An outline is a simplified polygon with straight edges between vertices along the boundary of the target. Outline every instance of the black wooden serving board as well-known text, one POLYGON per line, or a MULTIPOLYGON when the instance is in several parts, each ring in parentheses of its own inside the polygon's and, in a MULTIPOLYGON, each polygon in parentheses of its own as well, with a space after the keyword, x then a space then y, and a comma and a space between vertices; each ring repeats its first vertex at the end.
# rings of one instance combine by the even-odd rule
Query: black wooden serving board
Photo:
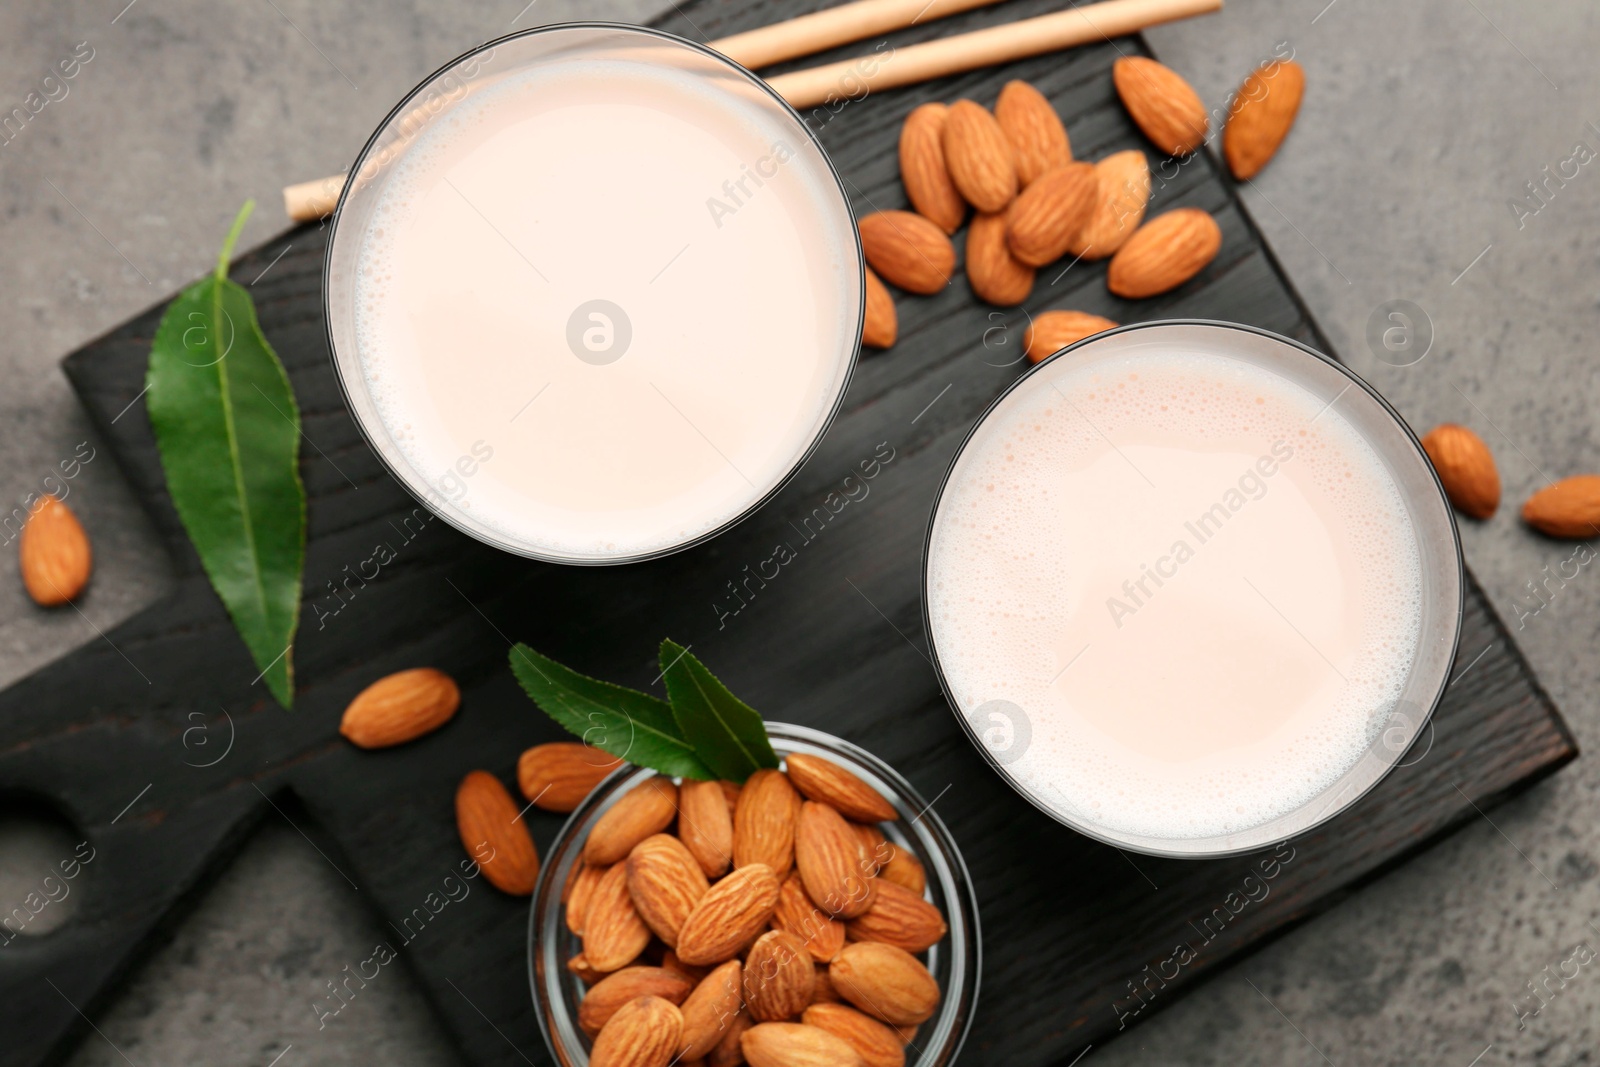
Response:
MULTIPOLYGON (((661 561, 610 569, 554 567, 497 554, 422 516, 360 439, 334 383, 319 310, 324 227, 296 229, 242 257, 233 274, 253 285, 262 327, 287 364, 303 410, 310 533, 295 709, 271 704, 186 542, 166 494, 142 403, 136 403, 158 307, 68 357, 67 374, 168 544, 180 576, 173 596, 0 694, 0 792, 45 801, 74 823, 96 848, 79 914, 57 932, 0 947, 0 1065, 57 1061, 260 820, 303 811, 302 827, 385 923, 398 925, 463 857, 453 825, 452 792, 465 771, 484 766, 510 782, 518 752, 559 732, 517 692, 505 664, 508 640, 524 640, 592 674, 648 688, 660 637, 686 642, 767 717, 824 728, 877 752, 932 798, 964 851, 981 907, 984 949, 981 997, 966 1062, 1060 1065, 1119 1029, 1119 1015, 1148 1002, 1142 1019, 1205 974, 1336 901, 1351 888, 1576 756, 1575 742, 1475 584, 1469 584, 1458 680, 1409 765, 1346 814, 1293 845, 1261 901, 1247 904, 1207 941, 1202 920, 1239 899, 1259 858, 1189 862, 1127 857, 1058 826, 1013 794, 971 747, 941 695, 928 659, 919 598, 920 546, 938 482, 958 443, 980 410, 1016 375, 1023 310, 997 312, 975 301, 962 278, 934 298, 899 298, 900 344, 861 362, 840 416, 800 475, 755 517, 709 544, 661 561), (464 687, 462 712, 438 734, 395 751, 362 753, 336 737, 339 712, 361 687, 389 671, 428 663, 452 673, 464 687), (809 542, 794 528, 880 446, 894 451, 865 498, 848 504, 809 542), (720 626, 729 586, 784 541, 799 555, 720 626), (328 584, 360 569, 382 543, 398 555, 333 613, 328 584), (1181 967, 1169 962, 1181 941, 1199 948, 1181 967)), ((872 97, 810 114, 860 213, 904 206, 894 150, 899 123, 917 103, 968 96, 990 104, 1006 79, 1028 78, 1056 102, 1081 159, 1144 144, 1114 100, 1108 68, 1117 56, 1147 51, 1140 38, 1123 39, 872 97)), ((1027 311, 1073 307, 1127 322, 1174 317, 1233 319, 1328 348, 1216 166, 1203 154, 1158 184, 1152 211, 1190 204, 1214 212, 1225 234, 1221 256, 1194 281, 1161 299, 1126 304, 1106 294, 1103 264, 1043 270, 1027 311)), ((526 901, 483 890, 442 912, 400 954, 471 1063, 547 1062, 525 982, 526 901)), ((737 3, 689 2, 664 27, 700 41, 818 7, 816 1, 737 3)), ((1019 1, 894 36, 897 46, 1059 6, 1019 1)), ((560 819, 532 813, 535 838, 548 844, 560 819)))

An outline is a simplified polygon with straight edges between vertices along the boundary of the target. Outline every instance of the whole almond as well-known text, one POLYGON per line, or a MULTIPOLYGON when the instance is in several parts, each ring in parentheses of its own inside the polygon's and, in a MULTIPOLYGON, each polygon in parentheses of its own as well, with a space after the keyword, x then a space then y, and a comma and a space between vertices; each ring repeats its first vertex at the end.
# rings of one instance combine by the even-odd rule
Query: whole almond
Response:
POLYGON ((779 900, 771 921, 774 929, 783 930, 797 937, 806 947, 813 960, 820 963, 831 962, 843 947, 845 940, 845 929, 842 923, 832 918, 812 901, 804 887, 799 872, 793 872, 782 885, 779 900))
POLYGON ((786 757, 786 770, 794 787, 808 799, 830 805, 847 818, 862 823, 894 821, 900 817, 898 811, 872 787, 855 774, 831 760, 810 754, 794 753, 786 757))
POLYGON ((1010 144, 995 117, 986 109, 971 100, 959 100, 949 107, 942 133, 945 162, 953 183, 962 196, 978 210, 989 213, 1002 212, 1017 194, 1019 184, 1010 144))
POLYGON ((636 845, 626 861, 627 884, 636 909, 643 920, 667 946, 676 946, 681 925, 710 886, 706 875, 688 849, 675 836, 655 834, 636 845))
POLYGON ((1116 328, 1117 323, 1102 317, 1078 311, 1053 310, 1042 313, 1033 320, 1024 336, 1024 347, 1030 361, 1037 363, 1067 346, 1094 334, 1116 328))
POLYGON ((1456 424, 1442 424, 1423 437, 1421 442, 1451 503, 1464 514, 1477 519, 1487 519, 1496 512, 1501 495, 1501 483, 1493 457, 1484 441, 1470 429, 1456 424))
POLYGON ((842 1001, 834 988, 826 966, 819 963, 815 968, 815 978, 813 992, 813 1004, 820 1003, 837 1003, 842 1001))
POLYGON ((840 814, 830 806, 807 800, 802 808, 795 840, 795 860, 808 896, 827 913, 848 919, 861 915, 870 907, 877 889, 875 881, 867 872, 869 864, 860 840, 840 814))
POLYGON ((605 977, 604 973, 597 970, 590 964, 585 956, 581 952, 567 960, 566 969, 586 985, 593 986, 605 977))
POLYGON ((676 952, 682 962, 697 966, 720 963, 733 957, 755 940, 772 916, 780 893, 780 883, 770 867, 757 863, 739 867, 713 885, 701 899, 680 928, 676 952))
POLYGON ((694 966, 683 963, 672 949, 666 949, 663 953, 662 960, 660 965, 664 968, 675 971, 686 976, 697 985, 708 975, 710 968, 694 966))
POLYGON ((1062 256, 1090 219, 1097 202, 1099 187, 1096 169, 1088 163, 1069 163, 1042 175, 1018 196, 1007 211, 1007 239, 1012 252, 1021 263, 1036 267, 1053 262, 1062 256))
POLYGON ((856 942, 847 945, 829 969, 834 987, 844 999, 868 1014, 894 1025, 922 1023, 933 1015, 940 997, 939 987, 927 969, 913 956, 901 949, 877 942, 856 942))
POLYGON ((1240 181, 1254 177, 1272 158, 1292 127, 1303 97, 1305 78, 1303 67, 1292 60, 1273 60, 1259 67, 1245 78, 1238 92, 1223 131, 1223 153, 1233 175, 1240 181))
POLYGON ((942 138, 948 110, 943 103, 926 103, 914 109, 908 116, 902 128, 899 144, 899 158, 902 181, 909 199, 915 210, 931 221, 947 234, 953 234, 964 219, 967 205, 951 180, 945 162, 942 138))
POLYGON ((583 855, 586 862, 599 866, 608 866, 623 860, 640 841, 669 827, 677 813, 677 789, 668 778, 658 776, 647 779, 624 795, 596 821, 584 845, 583 855))
POLYGON ((734 958, 715 969, 701 981, 681 1004, 683 1023, 680 1051, 683 1060, 692 1060, 704 1057, 716 1048, 740 1011, 742 1003, 742 963, 734 958))
POLYGON ((1007 243, 1007 215, 978 213, 969 227, 966 242, 965 269, 972 290, 980 299, 997 306, 1014 306, 1022 303, 1031 293, 1035 279, 1034 269, 1016 259, 1007 243))
POLYGON ((1090 261, 1103 259, 1115 253, 1141 224, 1151 194, 1151 176, 1144 153, 1137 149, 1112 154, 1095 164, 1097 187, 1096 203, 1083 227, 1067 247, 1068 253, 1090 261))
POLYGON ((1013 79, 1002 88, 995 106, 994 115, 1013 150, 1014 163, 1020 185, 1025 188, 1041 175, 1073 161, 1067 130, 1046 97, 1029 83, 1013 79))
POLYGON ((889 859, 881 865, 880 876, 883 881, 893 883, 911 891, 920 897, 926 888, 927 882, 926 873, 920 861, 906 849, 892 845, 889 859))
POLYGON ((801 800, 788 778, 780 770, 762 769, 753 773, 743 785, 735 815, 733 860, 735 868, 754 863, 766 865, 780 881, 787 876, 793 862, 794 838, 801 800))
POLYGON ((917 1024, 904 1024, 893 1027, 903 1046, 908 1045, 915 1039, 919 1028, 917 1024))
POLYGON ((731 821, 736 812, 738 799, 742 791, 742 785, 728 780, 722 779, 717 782, 723 792, 731 821))
POLYGON ((77 597, 89 580, 92 569, 92 550, 86 533, 72 510, 54 495, 44 494, 32 505, 19 537, 19 568, 27 593, 41 606, 55 606, 69 602, 77 597))
POLYGON ((927 295, 939 292, 948 282, 957 262, 954 247, 942 229, 921 215, 904 211, 880 211, 863 217, 858 224, 864 255, 869 265, 887 282, 909 292, 927 295))
POLYGON ((552 812, 571 813, 603 779, 623 764, 622 760, 600 749, 578 742, 552 742, 528 748, 519 759, 517 769, 518 784, 524 796, 537 807, 552 812))
POLYGON ((755 1024, 748 1012, 740 1011, 733 1019, 729 1028, 718 1045, 706 1058, 706 1067, 737 1067, 746 1063, 742 1047, 742 1036, 755 1024))
POLYGON ((718 878, 729 869, 732 863, 733 839, 733 817, 719 783, 714 781, 697 781, 686 779, 679 788, 678 830, 680 839, 708 877, 718 878))
POLYGON ((578 866, 570 881, 570 888, 565 906, 565 917, 568 928, 573 934, 582 937, 584 920, 595 887, 609 869, 584 863, 580 858, 578 866))
POLYGON ((1180 208, 1165 213, 1147 222, 1135 232, 1112 258, 1107 275, 1108 285, 1112 293, 1125 298, 1144 298, 1166 292, 1188 281, 1214 259, 1221 247, 1222 235, 1217 223, 1206 211, 1193 208, 1180 208))
POLYGON ((499 779, 485 771, 475 770, 465 776, 458 787, 455 806, 459 835, 463 845, 491 883, 504 892, 514 895, 530 895, 534 888, 539 866, 536 850, 515 801, 499 779))
POLYGON ((746 1008, 758 1022, 779 1021, 799 1015, 812 1001, 815 965, 804 945, 794 935, 774 929, 761 936, 753 945, 744 965, 742 982, 746 1008))
POLYGON ((1600 533, 1600 475, 1580 475, 1567 478, 1536 492, 1522 507, 1522 517, 1524 521, 1546 535, 1561 538, 1588 538, 1600 533))
POLYGON ((596 1039, 588 1061, 591 1067, 668 1067, 676 1057, 680 1041, 682 1021, 679 1009, 669 1001, 657 996, 643 996, 623 1004, 610 1018, 596 1039))
POLYGON ((820 1003, 807 1008, 801 1017, 804 1023, 827 1031, 842 1039, 854 1049, 868 1067, 903 1067, 905 1060, 904 1047, 897 1032, 881 1022, 845 1005, 834 1003, 820 1003))
POLYGON ((898 327, 896 310, 891 294, 870 267, 864 267, 865 296, 862 345, 883 349, 891 348, 897 338, 898 327))
POLYGON ((596 971, 607 973, 616 971, 634 961, 650 942, 651 931, 637 911, 628 888, 626 863, 618 863, 607 870, 597 883, 590 897, 584 919, 583 954, 596 971))
POLYGON ((694 988, 694 984, 682 974, 661 968, 644 966, 629 966, 605 977, 588 990, 580 1003, 577 1018, 580 1027, 592 1037, 598 1034, 617 1011, 628 1002, 644 996, 656 996, 681 1006, 694 988))
POLYGON ((750 1067, 865 1067, 865 1062, 851 1045, 841 1038, 818 1027, 786 1022, 766 1022, 757 1024, 743 1034, 741 1040, 744 1056, 750 1067))
POLYGON ((1199 148, 1206 138, 1209 126, 1206 110, 1198 95, 1183 78, 1166 66, 1146 57, 1124 56, 1115 62, 1113 68, 1114 85, 1125 107, 1136 124, 1156 146, 1169 155, 1185 155, 1199 148))
POLYGON ((847 924, 847 933, 852 940, 878 942, 892 945, 914 954, 922 953, 941 940, 948 929, 940 910, 920 895, 896 883, 881 880, 870 907, 847 924))
POLYGON ((390 674, 366 687, 348 705, 341 720, 340 734, 359 747, 373 749, 402 744, 433 731, 453 717, 460 704, 460 691, 450 676, 431 668, 415 668, 390 674))
POLYGON ((870 876, 877 876, 894 852, 895 848, 877 826, 858 823, 852 823, 852 829, 862 844, 868 866, 866 872, 870 876))

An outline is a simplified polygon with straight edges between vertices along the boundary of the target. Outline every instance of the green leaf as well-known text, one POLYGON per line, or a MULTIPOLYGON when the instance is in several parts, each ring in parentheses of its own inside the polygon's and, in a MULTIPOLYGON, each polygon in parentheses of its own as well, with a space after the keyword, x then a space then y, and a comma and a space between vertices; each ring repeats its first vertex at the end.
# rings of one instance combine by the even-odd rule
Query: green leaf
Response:
POLYGON ((305 495, 298 471, 299 413, 286 372, 260 330, 249 294, 226 276, 233 246, 254 205, 247 201, 227 237, 213 275, 189 287, 168 307, 154 338, 147 373, 147 406, 171 497, 204 568, 274 697, 287 709, 293 698, 292 645, 299 617, 306 520, 305 495))
POLYGON ((584 676, 519 643, 512 648, 510 658, 513 673, 529 697, 551 718, 584 741, 622 759, 670 775, 703 780, 717 778, 681 734, 669 704, 648 694, 584 676))
POLYGON ((771 746, 761 716, 735 696, 688 650, 669 640, 661 642, 660 660, 674 716, 683 736, 717 777, 742 782, 757 769, 778 767, 779 761, 771 746))

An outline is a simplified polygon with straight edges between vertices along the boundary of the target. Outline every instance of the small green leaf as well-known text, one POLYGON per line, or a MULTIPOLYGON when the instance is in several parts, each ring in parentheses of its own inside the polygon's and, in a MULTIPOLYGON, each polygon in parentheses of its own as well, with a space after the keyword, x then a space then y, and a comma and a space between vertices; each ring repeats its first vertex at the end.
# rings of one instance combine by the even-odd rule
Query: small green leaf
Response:
POLYGON ((735 696, 688 650, 669 640, 662 641, 660 659, 672 710, 680 731, 702 761, 719 777, 742 782, 757 769, 778 767, 779 761, 771 746, 761 716, 735 696))
POLYGON ((286 372, 260 330, 249 293, 226 276, 231 250, 254 205, 248 201, 233 224, 213 275, 189 287, 168 307, 154 338, 147 373, 147 407, 173 502, 206 572, 275 698, 286 708, 293 700, 292 645, 299 617, 306 520, 305 496, 298 469, 300 416, 286 372))
POLYGON ((510 658, 513 673, 529 697, 552 719, 585 742, 622 759, 670 775, 705 780, 717 777, 697 755, 693 746, 686 741, 667 703, 648 694, 584 676, 519 643, 512 648, 510 658))

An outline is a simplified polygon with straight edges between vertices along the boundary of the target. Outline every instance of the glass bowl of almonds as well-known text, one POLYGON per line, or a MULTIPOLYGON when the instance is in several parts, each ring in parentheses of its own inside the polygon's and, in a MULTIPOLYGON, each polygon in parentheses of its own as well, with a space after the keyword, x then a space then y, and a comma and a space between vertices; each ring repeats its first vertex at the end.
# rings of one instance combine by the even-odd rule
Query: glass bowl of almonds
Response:
POLYGON ((682 781, 628 765, 597 786, 574 812, 550 848, 534 894, 529 932, 529 974, 539 1022, 555 1061, 565 1067, 666 1067, 670 1064, 773 1067, 800 1062, 856 1067, 934 1067, 955 1062, 976 1006, 982 955, 976 902, 963 859, 944 824, 906 780, 873 754, 812 728, 768 722, 767 732, 784 768, 757 771, 744 783, 682 781))

